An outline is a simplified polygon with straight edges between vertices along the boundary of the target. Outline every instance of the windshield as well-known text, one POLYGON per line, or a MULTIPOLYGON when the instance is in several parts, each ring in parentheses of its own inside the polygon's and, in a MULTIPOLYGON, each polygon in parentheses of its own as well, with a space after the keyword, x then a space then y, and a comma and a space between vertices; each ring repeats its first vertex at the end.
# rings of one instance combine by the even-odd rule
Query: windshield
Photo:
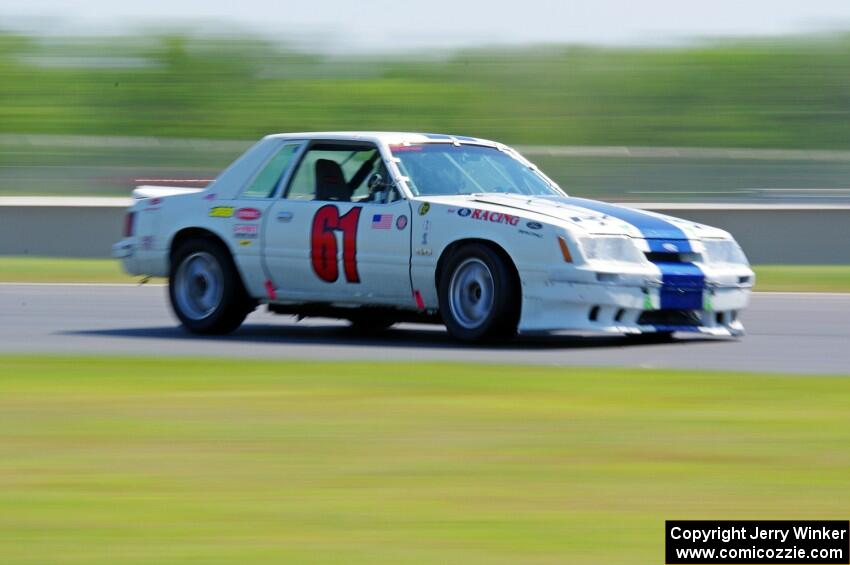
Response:
POLYGON ((430 143, 410 145, 394 145, 390 147, 392 154, 400 160, 399 167, 403 175, 408 177, 411 190, 417 195, 450 195, 484 193, 507 193, 527 195, 563 195, 559 191, 527 165, 499 149, 483 146, 430 143))

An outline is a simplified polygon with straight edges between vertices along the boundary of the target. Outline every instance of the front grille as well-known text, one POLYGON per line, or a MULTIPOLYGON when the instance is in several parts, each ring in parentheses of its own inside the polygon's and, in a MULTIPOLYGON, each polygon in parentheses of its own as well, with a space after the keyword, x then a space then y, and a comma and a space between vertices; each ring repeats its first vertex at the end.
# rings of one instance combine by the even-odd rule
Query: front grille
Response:
POLYGON ((663 252, 652 251, 643 253, 650 262, 657 263, 671 263, 676 264, 697 262, 701 260, 701 255, 693 252, 663 252))
POLYGON ((685 262, 683 259, 683 254, 676 252, 646 252, 645 255, 650 262, 657 263, 659 262, 664 263, 680 263, 685 262))
POLYGON ((639 317, 637 321, 638 325, 669 326, 699 326, 701 322, 698 311, 692 310, 654 310, 650 311, 644 311, 639 317))

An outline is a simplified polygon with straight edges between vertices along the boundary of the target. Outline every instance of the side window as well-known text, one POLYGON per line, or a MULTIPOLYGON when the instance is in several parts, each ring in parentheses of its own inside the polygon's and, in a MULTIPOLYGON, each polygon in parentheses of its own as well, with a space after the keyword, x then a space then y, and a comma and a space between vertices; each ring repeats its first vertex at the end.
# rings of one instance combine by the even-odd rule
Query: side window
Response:
POLYGON ((372 144, 335 143, 329 142, 315 144, 306 152, 292 178, 285 197, 292 200, 349 201, 361 202, 376 201, 379 195, 369 187, 369 178, 376 172, 382 174, 382 178, 387 179, 387 172, 377 148, 372 144))
POLYGON ((322 161, 329 160, 337 162, 343 159, 349 152, 345 153, 318 149, 310 149, 304 156, 290 183, 289 189, 286 195, 286 199, 299 200, 316 200, 316 170, 317 162, 322 161))
POLYGON ((243 191, 241 197, 250 199, 254 198, 258 199, 269 198, 272 194, 280 179, 291 165, 296 154, 302 143, 288 143, 283 145, 280 149, 269 161, 262 170, 258 173, 250 184, 243 191))

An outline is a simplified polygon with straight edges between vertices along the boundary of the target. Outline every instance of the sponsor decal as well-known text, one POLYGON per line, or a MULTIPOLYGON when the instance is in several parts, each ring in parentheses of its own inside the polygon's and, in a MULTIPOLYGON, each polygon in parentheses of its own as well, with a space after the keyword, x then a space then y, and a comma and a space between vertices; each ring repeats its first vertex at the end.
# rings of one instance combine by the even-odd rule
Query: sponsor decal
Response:
POLYGON ((425 247, 420 247, 415 249, 415 254, 419 256, 429 256, 433 254, 433 252, 431 248, 425 247))
POLYGON ((252 241, 250 240, 240 240, 239 243, 240 246, 245 247, 252 245, 252 241))
POLYGON ((371 227, 373 229, 377 229, 386 230, 390 229, 392 225, 393 215, 391 214, 375 214, 372 216, 371 227))
POLYGON ((451 207, 447 208, 447 213, 452 214, 454 214, 458 212, 458 209, 456 208, 451 207))
POLYGON ((154 236, 143 236, 141 242, 141 248, 144 250, 149 250, 153 249, 154 245, 154 236))
POLYGON ((430 203, 426 202, 423 202, 419 207, 418 211, 419 215, 423 216, 425 215, 429 212, 430 208, 430 203))
POLYGON ((662 244, 662 248, 666 251, 671 252, 678 252, 678 246, 670 242, 666 242, 662 244))
POLYGON ((251 221, 259 219, 261 216, 261 211, 255 208, 240 208, 235 212, 235 216, 239 219, 247 221, 251 221))
POLYGON ((234 207, 217 206, 209 209, 209 216, 215 218, 229 218, 233 216, 234 211, 234 207))
POLYGON ((467 208, 463 208, 458 211, 458 215, 462 217, 469 217, 472 219, 483 221, 488 221, 492 223, 496 223, 507 224, 515 227, 519 221, 519 217, 499 212, 494 212, 476 209, 472 210, 467 208))
POLYGON ((421 243, 423 246, 428 244, 430 234, 431 226, 432 225, 430 220, 425 220, 423 224, 423 230, 422 234, 421 243))
POLYGON ((406 215, 402 215, 397 218, 396 222, 396 226, 398 230, 403 230, 407 227, 408 221, 407 217, 406 215))
POLYGON ((212 201, 216 199, 217 195, 214 193, 211 193, 204 195, 203 199, 208 201, 212 201))
POLYGON ((415 152, 422 151, 423 147, 420 145, 407 145, 409 146, 401 145, 391 145, 390 149, 393 153, 400 152, 415 152))
POLYGON ((256 239, 258 235, 259 229, 257 225, 251 224, 238 224, 234 225, 233 232, 235 237, 243 239, 256 239))
POLYGON ((543 225, 539 222, 533 221, 531 221, 526 223, 526 227, 533 230, 538 230, 542 229, 543 225))
POLYGON ((264 285, 266 291, 267 297, 271 300, 276 300, 277 296, 276 295, 276 291, 273 283, 270 279, 266 279, 264 285))
POLYGON ((542 234, 536 232, 530 231, 524 229, 520 229, 519 232, 521 234, 531 236, 538 238, 543 238, 542 234))
POLYGON ((155 211, 159 210, 162 202, 162 198, 156 197, 147 200, 147 204, 146 211, 155 211))

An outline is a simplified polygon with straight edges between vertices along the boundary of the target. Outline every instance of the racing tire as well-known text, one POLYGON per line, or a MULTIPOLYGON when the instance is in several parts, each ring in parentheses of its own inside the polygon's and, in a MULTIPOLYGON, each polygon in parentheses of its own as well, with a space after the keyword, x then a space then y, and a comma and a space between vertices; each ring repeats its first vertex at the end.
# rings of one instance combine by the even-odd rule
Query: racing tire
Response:
POLYGON ((518 279, 511 265, 496 251, 487 245, 472 243, 460 248, 450 256, 441 274, 438 288, 440 315, 451 336, 464 341, 486 341, 507 339, 516 335, 520 314, 520 288, 518 279))
POLYGON ((245 290, 242 281, 229 252, 222 244, 206 239, 191 239, 180 244, 173 255, 169 276, 169 296, 172 309, 186 330, 195 334, 218 335, 230 333, 237 329, 255 306, 245 290))

